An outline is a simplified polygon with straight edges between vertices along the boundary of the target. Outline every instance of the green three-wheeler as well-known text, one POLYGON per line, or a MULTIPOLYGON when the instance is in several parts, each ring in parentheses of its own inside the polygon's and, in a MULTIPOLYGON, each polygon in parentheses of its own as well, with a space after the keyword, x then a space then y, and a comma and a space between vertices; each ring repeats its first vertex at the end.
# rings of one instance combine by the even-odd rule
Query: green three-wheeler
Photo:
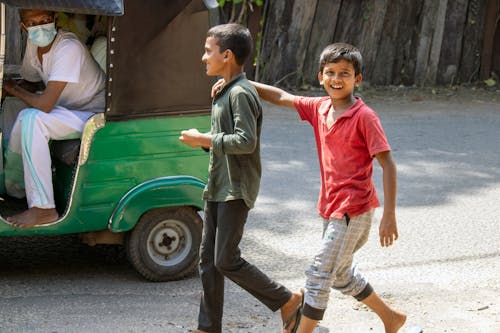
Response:
MULTIPOLYGON (((81 140, 51 141, 54 190, 59 219, 53 223, 19 230, 6 221, 6 216, 26 209, 26 202, 0 193, 0 236, 48 235, 76 233, 88 244, 124 244, 131 264, 145 278, 154 281, 178 279, 193 271, 197 264, 202 225, 199 211, 203 209, 202 193, 207 177, 208 155, 205 151, 188 147, 178 140, 181 130, 192 128, 208 131, 210 127, 210 88, 213 82, 207 77, 201 59, 207 29, 217 21, 216 0, 43 0, 2 0, 2 10, 16 8, 6 13, 17 13, 17 8, 35 8, 52 10, 70 17, 85 15, 87 23, 105 22, 104 65, 107 80, 105 113, 94 116, 87 122, 81 140)), ((4 69, 17 67, 2 63, 3 76, 16 75, 4 69)), ((2 32, 8 31, 4 23, 10 21, 4 15, 2 32)))

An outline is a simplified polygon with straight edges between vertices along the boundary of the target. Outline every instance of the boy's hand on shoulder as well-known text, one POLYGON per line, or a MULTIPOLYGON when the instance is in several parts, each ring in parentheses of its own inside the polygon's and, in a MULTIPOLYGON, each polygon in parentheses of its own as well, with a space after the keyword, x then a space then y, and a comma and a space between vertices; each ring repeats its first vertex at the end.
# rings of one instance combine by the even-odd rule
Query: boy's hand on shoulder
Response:
POLYGON ((379 229, 380 242, 382 247, 388 247, 394 244, 392 243, 397 240, 399 235, 398 235, 396 218, 395 214, 386 214, 384 213, 381 220, 380 224, 379 229))
POLYGON ((225 84, 226 83, 224 79, 220 79, 212 86, 211 93, 211 98, 215 98, 215 97, 223 88, 225 84))

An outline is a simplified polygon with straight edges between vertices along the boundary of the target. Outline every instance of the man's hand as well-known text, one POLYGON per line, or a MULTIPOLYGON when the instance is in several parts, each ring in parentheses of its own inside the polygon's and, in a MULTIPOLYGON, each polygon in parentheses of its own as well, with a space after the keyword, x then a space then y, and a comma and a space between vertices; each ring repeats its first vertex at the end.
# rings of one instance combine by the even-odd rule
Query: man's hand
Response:
POLYGON ((393 242, 398 239, 398 235, 396 219, 395 214, 383 214, 380 225, 379 230, 380 242, 382 247, 387 247, 393 245, 393 242))
POLYGON ((4 80, 2 86, 2 97, 9 96, 14 96, 13 91, 14 91, 16 86, 17 86, 17 81, 10 79, 6 80, 4 80))

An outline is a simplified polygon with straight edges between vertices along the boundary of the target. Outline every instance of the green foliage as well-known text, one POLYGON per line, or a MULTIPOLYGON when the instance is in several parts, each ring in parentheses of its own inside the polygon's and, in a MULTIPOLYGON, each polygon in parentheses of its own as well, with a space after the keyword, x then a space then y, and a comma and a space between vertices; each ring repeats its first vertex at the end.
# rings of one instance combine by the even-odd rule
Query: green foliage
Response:
MULTIPOLYGON (((217 0, 218 3, 220 7, 224 7, 225 5, 230 3, 235 4, 239 4, 244 2, 244 0, 217 0)), ((265 0, 251 0, 248 2, 250 2, 260 7, 261 6, 263 5, 264 1, 265 0)))
POLYGON ((234 22, 245 25, 248 18, 249 14, 254 11, 254 6, 262 7, 265 0, 217 0, 219 7, 224 8, 223 12, 227 15, 229 15, 229 18, 224 20, 227 22, 234 22))

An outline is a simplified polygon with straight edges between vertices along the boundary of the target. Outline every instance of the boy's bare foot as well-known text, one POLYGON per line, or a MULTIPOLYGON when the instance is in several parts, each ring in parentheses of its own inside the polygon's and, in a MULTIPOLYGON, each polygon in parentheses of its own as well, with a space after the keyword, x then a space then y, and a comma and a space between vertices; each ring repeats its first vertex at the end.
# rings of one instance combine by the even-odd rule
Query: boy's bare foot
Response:
POLYGON ((302 303, 303 294, 300 292, 292 292, 292 295, 289 301, 282 306, 280 310, 281 314, 282 321, 284 326, 290 319, 292 319, 287 328, 283 328, 282 333, 287 333, 291 332, 291 329, 295 326, 294 317, 293 317, 301 307, 302 303))
POLYGON ((7 218, 7 221, 16 227, 21 228, 26 228, 49 223, 56 221, 59 217, 57 212, 55 208, 45 209, 36 207, 32 207, 25 211, 16 215, 7 218))
POLYGON ((404 324, 406 320, 406 314, 392 309, 391 320, 389 323, 384 323, 386 333, 397 333, 399 330, 404 324))

